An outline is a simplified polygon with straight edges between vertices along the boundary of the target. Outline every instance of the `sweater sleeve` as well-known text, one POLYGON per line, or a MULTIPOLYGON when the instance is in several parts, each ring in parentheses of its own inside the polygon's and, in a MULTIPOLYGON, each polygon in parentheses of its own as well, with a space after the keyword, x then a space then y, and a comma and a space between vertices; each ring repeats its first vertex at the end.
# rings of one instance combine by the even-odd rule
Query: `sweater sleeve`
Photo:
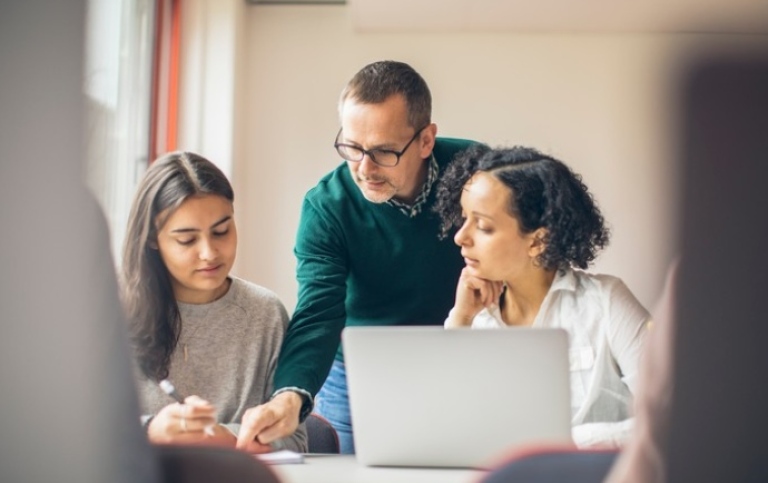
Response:
POLYGON ((333 220, 329 214, 318 209, 308 195, 303 204, 294 253, 297 259, 298 299, 296 309, 288 327, 280 355, 274 380, 274 390, 289 387, 298 387, 306 390, 314 396, 319 390, 328 374, 340 341, 341 332, 345 325, 345 305, 348 262, 343 234, 338 223, 333 220))

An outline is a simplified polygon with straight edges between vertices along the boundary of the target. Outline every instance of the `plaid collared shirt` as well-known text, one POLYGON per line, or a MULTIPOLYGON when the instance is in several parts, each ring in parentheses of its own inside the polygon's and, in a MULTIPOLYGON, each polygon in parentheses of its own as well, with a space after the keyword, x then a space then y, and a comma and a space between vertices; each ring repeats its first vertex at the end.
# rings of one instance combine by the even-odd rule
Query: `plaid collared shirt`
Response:
POLYGON ((416 198, 412 206, 392 198, 386 202, 398 209, 405 215, 411 218, 417 216, 421 211, 438 176, 439 170, 437 162, 433 154, 430 157, 428 168, 427 177, 421 191, 416 198))

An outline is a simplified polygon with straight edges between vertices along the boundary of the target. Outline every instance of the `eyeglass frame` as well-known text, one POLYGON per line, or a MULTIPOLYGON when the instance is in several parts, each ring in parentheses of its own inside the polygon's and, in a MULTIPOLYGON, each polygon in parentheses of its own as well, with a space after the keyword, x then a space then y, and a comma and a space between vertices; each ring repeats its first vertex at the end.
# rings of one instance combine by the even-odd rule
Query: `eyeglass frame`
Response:
POLYGON ((339 138, 343 130, 343 127, 339 129, 334 144, 334 146, 338 154, 346 161, 358 163, 363 161, 366 155, 370 158, 372 162, 378 166, 385 167, 396 167, 399 163, 402 156, 410 146, 430 124, 428 124, 417 130, 413 136, 408 142, 402 150, 398 151, 387 149, 378 149, 378 148, 367 150, 359 146, 338 142, 339 138), (396 155, 396 163, 391 165, 382 164, 376 160, 374 153, 378 152, 396 155), (339 147, 344 147, 360 151, 362 155, 359 160, 350 160, 339 151, 339 147))

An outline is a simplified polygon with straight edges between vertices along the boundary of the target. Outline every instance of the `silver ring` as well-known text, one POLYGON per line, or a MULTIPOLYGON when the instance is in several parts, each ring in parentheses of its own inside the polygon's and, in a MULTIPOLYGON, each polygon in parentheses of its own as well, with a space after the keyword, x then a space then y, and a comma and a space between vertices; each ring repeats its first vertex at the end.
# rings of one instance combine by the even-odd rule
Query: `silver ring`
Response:
POLYGON ((187 432, 187 425, 185 417, 182 414, 180 426, 181 426, 181 431, 183 432, 187 432))

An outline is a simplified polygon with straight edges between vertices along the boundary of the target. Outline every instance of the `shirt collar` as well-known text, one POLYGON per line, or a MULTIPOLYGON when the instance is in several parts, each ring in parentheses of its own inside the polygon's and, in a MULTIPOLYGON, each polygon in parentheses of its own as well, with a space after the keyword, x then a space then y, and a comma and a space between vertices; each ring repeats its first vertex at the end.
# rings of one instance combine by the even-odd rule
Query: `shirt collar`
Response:
POLYGON ((563 270, 558 270, 551 286, 549 292, 554 292, 558 290, 576 291, 577 287, 577 279, 573 269, 569 267, 563 270))
POLYGON ((433 186, 439 174, 439 170, 437 162, 433 154, 429 158, 427 177, 420 192, 412 205, 399 201, 393 198, 386 202, 396 208, 406 216, 412 218, 418 215, 422 210, 427 200, 433 186))

